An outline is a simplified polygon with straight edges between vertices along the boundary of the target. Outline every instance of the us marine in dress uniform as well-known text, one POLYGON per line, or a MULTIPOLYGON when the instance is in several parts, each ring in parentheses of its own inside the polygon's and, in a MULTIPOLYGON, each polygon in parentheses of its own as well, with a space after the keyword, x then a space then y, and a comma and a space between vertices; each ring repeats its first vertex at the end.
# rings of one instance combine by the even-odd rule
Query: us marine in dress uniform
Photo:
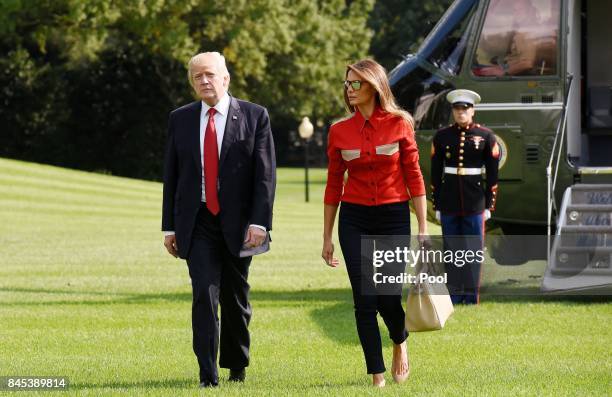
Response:
MULTIPOLYGON (((445 236, 445 249, 458 250, 481 250, 484 242, 485 222, 495 208, 497 195, 498 169, 500 150, 492 131, 473 122, 474 104, 480 102, 480 97, 476 92, 461 89, 448 92, 447 99, 452 105, 455 123, 438 131, 433 140, 431 156, 431 184, 433 204, 437 217, 441 222, 443 235, 445 236)), ((474 260, 464 262, 446 263, 448 287, 453 303, 478 304, 479 298, 481 263, 474 260)))

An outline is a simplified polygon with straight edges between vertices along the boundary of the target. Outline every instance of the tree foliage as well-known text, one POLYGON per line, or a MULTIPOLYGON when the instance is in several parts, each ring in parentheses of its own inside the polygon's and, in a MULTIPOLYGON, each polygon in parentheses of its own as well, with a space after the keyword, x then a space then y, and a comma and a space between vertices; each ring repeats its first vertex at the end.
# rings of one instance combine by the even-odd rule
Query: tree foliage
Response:
POLYGON ((0 155, 131 176, 157 179, 161 174, 162 150, 168 111, 195 99, 186 79, 186 63, 191 56, 200 51, 218 50, 225 55, 231 75, 230 92, 235 96, 262 104, 269 109, 281 164, 288 144, 288 131, 296 128, 302 116, 307 115, 321 124, 343 114, 342 85, 346 64, 367 56, 368 50, 388 67, 392 65, 429 15, 436 15, 444 7, 431 0, 411 4, 401 1, 375 0, 159 0, 3 0, 0 4, 0 129, 3 141, 0 155))

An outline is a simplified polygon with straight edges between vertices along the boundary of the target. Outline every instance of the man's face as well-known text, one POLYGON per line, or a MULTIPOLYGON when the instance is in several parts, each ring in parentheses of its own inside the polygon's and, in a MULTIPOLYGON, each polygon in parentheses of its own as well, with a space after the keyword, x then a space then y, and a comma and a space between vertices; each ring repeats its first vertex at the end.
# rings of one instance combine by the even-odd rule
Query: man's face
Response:
POLYGON ((453 112, 453 116, 456 123, 462 126, 468 125, 473 122, 474 110, 472 106, 452 105, 453 112))
POLYGON ((211 107, 216 105, 226 92, 228 88, 230 79, 228 75, 224 76, 216 58, 206 56, 199 59, 192 67, 191 72, 193 87, 200 98, 211 107))

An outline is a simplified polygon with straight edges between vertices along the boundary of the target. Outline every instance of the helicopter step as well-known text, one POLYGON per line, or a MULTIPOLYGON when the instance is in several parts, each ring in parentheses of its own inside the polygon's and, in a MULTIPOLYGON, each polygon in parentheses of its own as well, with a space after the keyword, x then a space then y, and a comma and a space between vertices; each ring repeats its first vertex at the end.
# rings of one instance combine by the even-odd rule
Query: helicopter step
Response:
POLYGON ((558 220, 557 228, 548 264, 542 284, 542 290, 546 292, 581 292, 606 293, 612 290, 612 184, 576 184, 567 188, 564 194, 558 220))
MULTIPOLYGON (((577 175, 574 176, 575 180, 579 180, 583 184, 594 190, 597 190, 597 186, 605 186, 612 183, 612 167, 606 166, 579 166, 577 170, 577 175)), ((575 186, 581 186, 580 184, 575 186)))

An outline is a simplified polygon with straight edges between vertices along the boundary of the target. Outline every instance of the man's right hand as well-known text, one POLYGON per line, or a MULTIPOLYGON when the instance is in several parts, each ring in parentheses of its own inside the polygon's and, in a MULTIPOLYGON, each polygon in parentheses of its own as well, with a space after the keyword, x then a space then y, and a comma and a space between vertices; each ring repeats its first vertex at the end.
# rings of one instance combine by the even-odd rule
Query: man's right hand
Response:
POLYGON ((176 242, 176 235, 167 235, 169 236, 165 236, 164 243, 164 245, 169 253, 176 258, 177 256, 178 258, 178 250, 176 242))

